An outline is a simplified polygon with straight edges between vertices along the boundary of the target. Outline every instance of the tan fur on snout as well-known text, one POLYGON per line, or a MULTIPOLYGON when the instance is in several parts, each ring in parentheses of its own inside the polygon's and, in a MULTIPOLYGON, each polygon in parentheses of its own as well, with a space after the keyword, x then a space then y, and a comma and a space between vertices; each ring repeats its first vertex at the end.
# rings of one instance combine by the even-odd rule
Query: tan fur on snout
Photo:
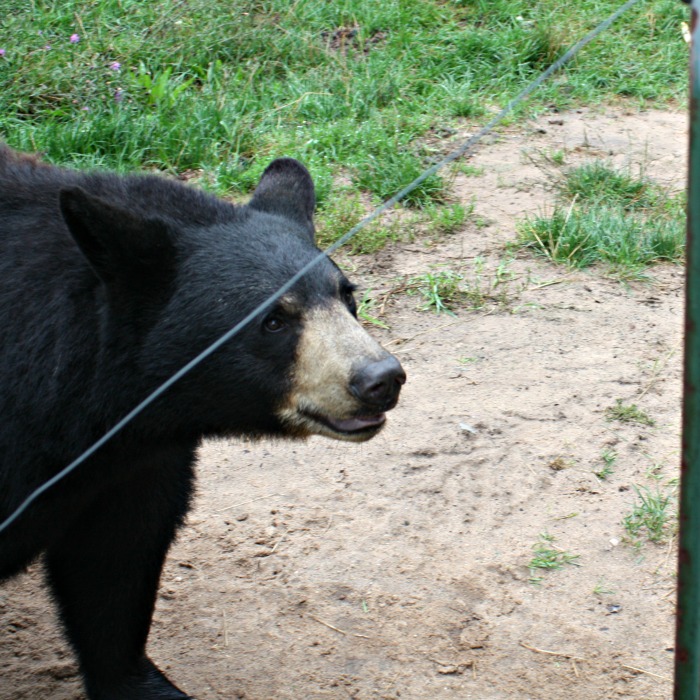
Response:
POLYGON ((303 330, 298 347, 292 389, 288 400, 278 414, 281 419, 296 435, 303 436, 317 434, 341 440, 363 441, 372 437, 378 430, 356 435, 339 432, 322 420, 327 418, 341 420, 355 417, 362 408, 362 403, 350 392, 350 381, 353 369, 369 361, 378 361, 388 356, 387 352, 368 334, 340 301, 334 301, 327 305, 310 309, 304 317, 303 330))

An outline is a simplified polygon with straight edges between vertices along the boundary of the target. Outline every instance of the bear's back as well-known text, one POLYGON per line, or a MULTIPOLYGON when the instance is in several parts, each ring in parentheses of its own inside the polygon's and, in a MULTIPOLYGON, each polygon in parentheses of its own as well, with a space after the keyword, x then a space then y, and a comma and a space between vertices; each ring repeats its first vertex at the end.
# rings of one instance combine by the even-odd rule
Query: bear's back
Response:
POLYGON ((40 221, 44 230, 65 229, 58 208, 58 194, 63 187, 78 186, 112 204, 148 217, 157 217, 174 222, 182 226, 208 226, 232 220, 237 217, 237 210, 233 205, 208 194, 161 175, 152 174, 120 175, 110 173, 82 172, 61 168, 43 163, 35 156, 18 153, 0 143, 0 238, 17 231, 17 226, 31 228, 34 236, 40 233, 33 226, 40 221))

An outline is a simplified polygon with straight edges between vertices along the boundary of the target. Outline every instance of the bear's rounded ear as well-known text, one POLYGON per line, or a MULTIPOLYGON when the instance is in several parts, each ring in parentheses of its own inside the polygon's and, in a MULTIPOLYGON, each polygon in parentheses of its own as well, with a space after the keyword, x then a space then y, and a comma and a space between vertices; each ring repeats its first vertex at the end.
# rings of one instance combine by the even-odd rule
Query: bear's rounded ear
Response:
POLYGON ((59 193, 59 205, 62 216, 71 235, 97 275, 105 282, 124 280, 143 275, 146 270, 153 272, 170 268, 174 254, 166 224, 160 220, 140 217, 124 208, 114 205, 76 186, 62 189, 59 193))
POLYGON ((315 206, 315 193, 313 181, 309 172, 299 161, 291 158, 281 158, 273 161, 264 172, 250 202, 249 206, 258 210, 287 217, 307 226, 312 224, 313 214, 315 206))

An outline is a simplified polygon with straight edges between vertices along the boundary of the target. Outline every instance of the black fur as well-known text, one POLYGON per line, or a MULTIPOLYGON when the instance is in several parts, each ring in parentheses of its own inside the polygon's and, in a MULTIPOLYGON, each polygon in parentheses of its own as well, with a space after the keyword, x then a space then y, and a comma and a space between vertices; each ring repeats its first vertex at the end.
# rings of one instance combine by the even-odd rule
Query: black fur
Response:
MULTIPOLYGON (((314 186, 306 169, 296 161, 281 158, 269 167, 249 205, 238 207, 163 177, 79 173, 49 166, 0 146, 0 316, 2 339, 0 369, 0 521, 9 515, 31 491, 66 466, 168 377, 235 324, 318 252, 313 243, 314 186)), ((47 579, 76 655, 90 700, 160 700, 186 698, 146 658, 145 646, 163 560, 188 509, 193 487, 193 457, 200 440, 206 435, 284 435, 286 430, 274 413, 289 388, 300 327, 285 333, 268 332, 275 309, 253 323, 176 385, 77 470, 44 495, 0 537, 0 579, 12 576, 44 552, 47 579)), ((293 289, 297 309, 348 295, 349 284, 331 261, 325 259, 293 289)))

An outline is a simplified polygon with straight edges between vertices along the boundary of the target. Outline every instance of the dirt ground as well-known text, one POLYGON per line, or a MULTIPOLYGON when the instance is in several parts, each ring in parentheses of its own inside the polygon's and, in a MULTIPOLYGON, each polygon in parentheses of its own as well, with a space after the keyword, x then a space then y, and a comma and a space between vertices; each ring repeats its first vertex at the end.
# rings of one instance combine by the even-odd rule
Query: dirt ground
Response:
MULTIPOLYGON (((372 442, 358 446, 317 438, 304 443, 211 442, 201 448, 197 504, 166 566, 149 644, 150 654, 178 685, 201 700, 319 700, 323 699, 462 700, 597 700, 610 698, 659 699, 672 697, 675 542, 630 547, 621 523, 635 500, 633 485, 665 488, 678 473, 681 392, 683 269, 672 265, 653 268, 650 281, 624 284, 599 272, 574 272, 503 248, 514 237, 515 221, 554 202, 546 157, 563 150, 568 166, 599 158, 644 171, 663 185, 681 189, 685 176, 686 114, 662 112, 578 112, 546 116, 521 128, 510 127, 481 144, 469 163, 485 168, 482 175, 455 178, 454 196, 468 204, 474 197, 477 219, 431 246, 418 241, 389 248, 376 255, 341 259, 361 287, 370 289, 389 329, 372 328, 372 333, 399 356, 410 378, 386 429, 372 442), (483 285, 507 267, 501 303, 451 316, 420 310, 421 298, 401 292, 402 280, 442 264, 476 279, 476 257, 483 285), (580 565, 543 573, 539 586, 529 581, 533 545, 545 531, 580 565), (608 421, 604 411, 619 399, 636 404, 656 421, 653 427, 608 421), (605 449, 618 453, 610 478, 596 478, 605 449)), ((63 644, 37 566, 0 589, 0 700, 65 700, 83 697, 70 653, 63 644)))

